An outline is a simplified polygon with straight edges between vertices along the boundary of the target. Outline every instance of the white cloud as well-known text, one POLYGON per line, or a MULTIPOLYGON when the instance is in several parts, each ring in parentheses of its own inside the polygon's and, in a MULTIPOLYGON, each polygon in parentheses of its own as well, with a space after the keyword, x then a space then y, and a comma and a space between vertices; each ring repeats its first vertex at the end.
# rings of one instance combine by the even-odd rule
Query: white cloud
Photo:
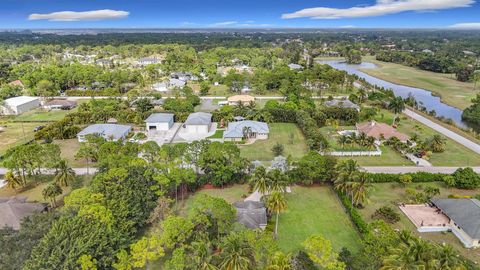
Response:
POLYGON ((448 26, 451 28, 457 29, 472 30, 480 30, 480 22, 478 23, 459 23, 448 26))
POLYGON ((211 27, 215 27, 230 26, 234 25, 238 23, 237 21, 227 21, 223 22, 219 22, 211 24, 210 25, 211 27))
POLYGON ((292 13, 283 14, 282 18, 287 19, 309 17, 315 19, 329 19, 352 18, 379 16, 398 13, 408 11, 417 11, 421 12, 454 8, 469 7, 475 3, 475 0, 377 0, 375 5, 368 6, 354 7, 342 9, 343 8, 336 8, 320 7, 303 9, 292 13))
POLYGON ((346 25, 342 26, 337 27, 339 28, 348 29, 353 28, 357 28, 357 26, 353 25, 346 25))
POLYGON ((129 12, 125 11, 121 11, 105 9, 106 10, 97 10, 80 12, 68 11, 55 12, 46 14, 38 14, 36 13, 29 15, 28 20, 38 20, 61 21, 92 21, 105 20, 120 19, 128 17, 129 12))

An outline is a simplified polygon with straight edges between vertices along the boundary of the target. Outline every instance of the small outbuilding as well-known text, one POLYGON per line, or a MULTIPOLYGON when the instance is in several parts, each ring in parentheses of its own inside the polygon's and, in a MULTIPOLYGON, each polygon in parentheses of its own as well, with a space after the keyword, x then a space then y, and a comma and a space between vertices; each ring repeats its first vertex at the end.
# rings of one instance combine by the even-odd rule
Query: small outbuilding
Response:
POLYGON ((268 220, 267 217, 267 211, 264 203, 255 201, 240 201, 234 203, 234 207, 236 208, 237 212, 237 222, 244 225, 250 229, 260 229, 264 230, 266 228, 268 220))
POLYGON ((18 96, 20 97, 15 97, 4 100, 4 104, 5 105, 1 106, 2 112, 2 113, 6 115, 19 115, 21 114, 37 108, 40 106, 40 101, 38 97, 22 96, 18 96))
POLYGON ((184 124, 184 127, 188 133, 207 133, 210 131, 210 127, 212 123, 212 114, 203 112, 197 112, 189 115, 187 119, 184 124))
POLYGON ((146 124, 146 130, 149 131, 167 131, 173 126, 174 122, 174 114, 170 113, 153 113, 145 120, 146 124))
POLYGON ((358 105, 347 99, 340 100, 338 99, 335 99, 327 101, 323 104, 327 107, 336 107, 348 109, 354 109, 358 111, 360 111, 360 107, 358 105))
POLYGON ((79 142, 86 142, 86 136, 95 134, 100 136, 107 140, 112 141, 116 141, 125 139, 132 129, 131 126, 126 125, 110 124, 95 124, 87 127, 77 134, 77 138, 79 142))
POLYGON ((75 101, 71 101, 64 99, 54 99, 47 102, 42 106, 45 108, 51 110, 70 110, 76 107, 77 106, 77 102, 75 101))

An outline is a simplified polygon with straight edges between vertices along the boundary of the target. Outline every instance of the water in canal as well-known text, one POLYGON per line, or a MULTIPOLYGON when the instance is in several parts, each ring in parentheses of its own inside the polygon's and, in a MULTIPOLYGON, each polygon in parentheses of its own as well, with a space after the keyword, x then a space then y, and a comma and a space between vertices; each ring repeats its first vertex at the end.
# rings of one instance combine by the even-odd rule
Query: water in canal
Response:
POLYGON ((464 128, 471 128, 478 129, 475 126, 461 120, 462 110, 451 106, 441 102, 440 98, 432 95, 430 91, 423 89, 401 85, 382 80, 360 71, 359 69, 363 69, 376 68, 376 65, 372 63, 366 62, 356 65, 348 64, 344 61, 332 60, 322 60, 318 62, 322 64, 327 64, 336 69, 345 71, 350 74, 354 74, 364 79, 369 83, 387 89, 392 89, 395 95, 405 98, 410 94, 423 106, 426 107, 427 111, 435 110, 437 116, 441 116, 452 119, 456 124, 458 126, 464 128))

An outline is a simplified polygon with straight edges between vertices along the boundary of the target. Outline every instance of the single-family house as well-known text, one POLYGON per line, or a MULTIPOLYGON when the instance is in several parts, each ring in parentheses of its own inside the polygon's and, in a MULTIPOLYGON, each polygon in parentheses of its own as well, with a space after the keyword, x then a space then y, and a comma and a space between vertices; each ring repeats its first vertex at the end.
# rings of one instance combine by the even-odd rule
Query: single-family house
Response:
POLYGON ((260 229, 264 230, 266 228, 268 220, 267 217, 267 211, 264 203, 255 201, 241 201, 233 203, 236 209, 237 215, 237 222, 245 226, 250 229, 260 229))
POLYGON ((146 130, 149 131, 167 131, 173 126, 174 122, 174 114, 170 113, 153 113, 145 120, 146 126, 146 130))
POLYGON ((94 124, 87 127, 77 134, 78 142, 86 142, 86 136, 95 134, 100 136, 107 140, 112 141, 116 141, 125 139, 132 129, 131 126, 126 125, 110 124, 94 124))
POLYGON ((389 125, 383 123, 379 123, 375 121, 372 121, 363 123, 359 124, 356 124, 357 131, 359 134, 364 133, 368 136, 374 137, 377 141, 386 140, 391 139, 389 138, 395 137, 401 141, 406 142, 409 138, 409 136, 399 132, 393 127, 389 125))
POLYGON ((25 88, 25 87, 22 81, 18 80, 15 80, 9 83, 10 86, 22 88, 22 89, 25 88))
POLYGON ((144 66, 153 64, 157 64, 161 63, 161 59, 154 57, 143 57, 145 58, 141 58, 136 61, 136 64, 140 66, 144 66))
POLYGON ((77 106, 77 102, 64 99, 54 99, 45 103, 43 106, 45 109, 54 110, 70 110, 76 107, 77 106))
POLYGON ((303 68, 304 67, 298 64, 297 64, 292 63, 287 66, 292 70, 302 70, 303 68))
POLYGON ((228 104, 234 106, 241 104, 245 105, 255 101, 255 97, 248 95, 235 95, 227 98, 228 104))
POLYGON ((480 201, 476 199, 433 199, 432 202, 441 212, 449 218, 449 225, 452 231, 461 241, 467 248, 476 247, 480 247, 480 201))
POLYGON ((175 78, 171 78, 168 83, 168 84, 167 88, 170 89, 179 88, 183 88, 186 84, 186 80, 177 79, 175 78))
POLYGON ((191 73, 192 72, 175 72, 170 74, 172 75, 170 76, 172 79, 176 79, 181 80, 186 82, 187 81, 197 81, 199 78, 191 73))
POLYGON ((267 123, 257 121, 247 120, 243 120, 245 121, 230 122, 227 128, 224 133, 224 140, 235 141, 240 141, 244 138, 263 139, 268 139, 269 133, 269 127, 267 123))
POLYGON ((358 105, 347 99, 343 99, 341 100, 337 99, 333 99, 328 101, 327 101, 323 104, 327 107, 336 107, 343 108, 354 109, 358 111, 360 111, 360 107, 358 105))
POLYGON ((203 112, 197 112, 189 115, 187 119, 184 124, 184 127, 188 133, 207 133, 210 131, 210 127, 212 123, 212 114, 203 112))
POLYGON ((152 90, 160 92, 168 92, 169 90, 166 82, 159 82, 152 85, 152 90))
POLYGON ((110 66, 111 62, 110 60, 106 59, 99 59, 95 61, 95 64, 99 66, 105 67, 110 66))
POLYGON ((19 230, 23 219, 36 213, 43 212, 47 210, 47 205, 40 203, 27 203, 25 198, 15 198, 1 199, 0 197, 0 228, 9 227, 15 230, 19 230))
POLYGON ((0 107, 3 114, 8 115, 19 115, 26 112, 34 109, 39 107, 40 105, 40 101, 38 97, 22 96, 17 96, 19 97, 15 97, 4 100, 4 105, 0 107))

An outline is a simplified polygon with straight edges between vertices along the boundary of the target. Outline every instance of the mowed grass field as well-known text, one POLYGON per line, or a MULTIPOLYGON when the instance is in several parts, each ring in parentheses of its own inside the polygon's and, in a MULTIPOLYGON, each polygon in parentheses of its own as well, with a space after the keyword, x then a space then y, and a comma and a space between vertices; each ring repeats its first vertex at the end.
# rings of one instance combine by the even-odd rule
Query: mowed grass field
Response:
POLYGON ((11 147, 16 146, 29 141, 34 138, 34 128, 41 124, 34 122, 23 123, 17 122, 8 122, 0 125, 4 126, 0 132, 0 155, 2 155, 11 147))
POLYGON ((480 251, 468 249, 464 248, 461 242, 451 233, 419 233, 413 224, 399 209, 396 205, 396 203, 406 202, 407 196, 405 191, 407 187, 414 189, 418 192, 417 187, 425 187, 429 186, 438 187, 440 190, 440 194, 437 198, 447 198, 449 195, 472 196, 480 192, 477 190, 463 190, 447 187, 442 183, 412 183, 402 187, 396 183, 373 183, 369 195, 369 200, 363 209, 359 209, 360 213, 367 222, 373 221, 371 217, 375 210, 383 206, 391 206, 396 212, 400 214, 400 221, 391 225, 393 228, 403 230, 408 230, 425 239, 433 241, 440 244, 445 243, 450 244, 464 256, 474 261, 480 261, 480 251))
POLYGON ((443 74, 426 71, 398 64, 378 61, 373 57, 365 57, 364 60, 376 64, 379 68, 371 69, 362 69, 361 71, 370 75, 393 83, 420 88, 431 91, 441 96, 442 101, 452 106, 462 109, 464 109, 471 104, 471 99, 477 94, 473 90, 473 83, 465 82, 460 82, 456 80, 453 74, 443 74))
POLYGON ((258 140, 252 144, 246 145, 239 145, 242 156, 250 160, 271 161, 275 157, 271 149, 277 143, 284 145, 284 156, 288 158, 289 154, 295 160, 300 159, 309 150, 305 142, 305 138, 299 128, 295 124, 289 123, 273 123, 269 124, 270 132, 268 140, 258 140))
MULTIPOLYGON (((301 245, 310 235, 320 234, 331 241, 335 249, 338 251, 343 247, 347 247, 351 252, 357 252, 360 247, 360 237, 346 213, 337 196, 329 186, 305 187, 296 186, 292 188, 292 193, 286 195, 287 201, 287 210, 279 216, 278 241, 279 247, 286 252, 294 252, 301 249, 301 245)), ((275 217, 273 216, 270 221, 269 226, 274 226, 275 217)))

